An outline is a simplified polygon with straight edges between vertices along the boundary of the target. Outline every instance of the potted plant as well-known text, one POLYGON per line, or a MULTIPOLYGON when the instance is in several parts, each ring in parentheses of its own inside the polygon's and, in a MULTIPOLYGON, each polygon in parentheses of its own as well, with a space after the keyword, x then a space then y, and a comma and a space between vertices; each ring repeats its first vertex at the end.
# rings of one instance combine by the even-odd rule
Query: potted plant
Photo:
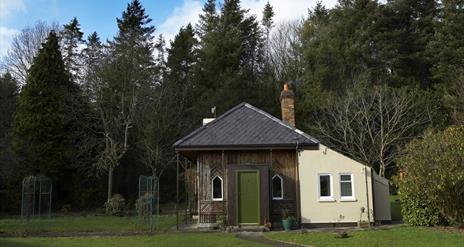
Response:
POLYGON ((289 231, 291 230, 295 220, 295 218, 289 214, 289 210, 287 209, 283 209, 282 212, 282 225, 285 231, 289 231))
POLYGON ((224 230, 225 228, 225 216, 222 214, 218 214, 216 217, 216 223, 218 227, 220 230, 224 230))

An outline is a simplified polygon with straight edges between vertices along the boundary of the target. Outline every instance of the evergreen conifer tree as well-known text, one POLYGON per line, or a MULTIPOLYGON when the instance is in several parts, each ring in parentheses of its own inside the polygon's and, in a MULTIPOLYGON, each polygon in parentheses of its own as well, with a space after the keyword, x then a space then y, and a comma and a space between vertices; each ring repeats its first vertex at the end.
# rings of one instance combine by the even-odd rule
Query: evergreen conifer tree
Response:
POLYGON ((65 68, 59 48, 58 39, 55 33, 51 32, 35 58, 28 75, 27 81, 20 94, 17 109, 14 120, 13 149, 21 158, 25 173, 34 174, 40 173, 52 177, 56 182, 62 171, 66 169, 73 156, 75 140, 75 135, 74 96, 77 90, 77 86, 71 82, 65 68))
POLYGON ((77 82, 81 81, 80 80, 80 67, 81 69, 80 60, 79 45, 84 44, 83 33, 80 29, 80 24, 75 16, 69 23, 64 25, 61 32, 61 36, 63 47, 62 46, 63 54, 63 61, 67 70, 68 70, 71 75, 71 78, 77 82))
MULTIPOLYGON (((263 39, 259 24, 254 16, 250 16, 247 10, 243 9, 238 0, 225 0, 220 13, 217 19, 213 18, 207 23, 201 26, 211 26, 210 31, 202 34, 200 43, 199 60, 195 68, 196 86, 201 100, 197 105, 200 115, 206 115, 211 107, 216 106, 219 114, 236 104, 245 101, 262 106, 256 99, 260 91, 259 86, 263 63, 263 39)), ((207 11, 211 10, 208 2, 203 10, 207 11)), ((202 16, 209 16, 208 11, 202 16)))
POLYGON ((197 24, 196 31, 199 36, 199 37, 203 37, 206 34, 212 31, 216 28, 218 16, 217 17, 216 6, 216 0, 207 0, 202 10, 203 12, 199 17, 199 23, 197 24))
POLYGON ((99 73, 98 73, 101 62, 103 58, 103 45, 100 40, 97 33, 94 32, 90 35, 89 35, 86 41, 86 47, 82 51, 81 55, 83 68, 82 69, 82 84, 83 92, 87 99, 91 102, 95 102, 96 98, 95 92, 96 88, 96 84, 98 83, 99 73))

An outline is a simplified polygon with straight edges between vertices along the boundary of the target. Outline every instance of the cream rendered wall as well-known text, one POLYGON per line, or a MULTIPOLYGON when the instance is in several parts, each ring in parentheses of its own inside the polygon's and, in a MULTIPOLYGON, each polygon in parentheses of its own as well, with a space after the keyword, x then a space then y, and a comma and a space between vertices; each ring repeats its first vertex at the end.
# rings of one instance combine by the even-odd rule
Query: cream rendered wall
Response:
POLYGON ((372 174, 370 168, 366 167, 360 163, 349 158, 321 144, 318 150, 305 150, 299 153, 299 163, 300 197, 302 223, 325 223, 348 222, 357 222, 361 219, 367 221, 368 217, 366 187, 365 170, 367 170, 367 181, 369 200, 369 206, 371 214, 371 221, 373 221, 372 213, 374 207, 372 197, 372 182, 371 178, 372 174), (340 173, 353 173, 354 193, 355 200, 349 201, 341 201, 340 196, 340 173), (319 173, 330 173, 332 176, 332 181, 333 201, 319 201, 319 173), (361 207, 365 207, 365 213, 361 214, 361 207))

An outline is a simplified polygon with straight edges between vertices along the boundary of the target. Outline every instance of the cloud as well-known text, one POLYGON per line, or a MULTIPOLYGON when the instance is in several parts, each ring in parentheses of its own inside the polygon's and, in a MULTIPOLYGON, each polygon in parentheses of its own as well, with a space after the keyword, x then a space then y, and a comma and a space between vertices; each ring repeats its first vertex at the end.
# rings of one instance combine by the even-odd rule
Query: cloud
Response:
MULTIPOLYGON (((273 8, 275 14, 274 19, 274 23, 276 23, 294 20, 307 16, 308 12, 308 9, 313 8, 316 4, 318 0, 269 0, 270 3, 273 8)), ((242 5, 245 9, 249 9, 251 14, 257 15, 258 20, 261 20, 264 7, 268 0, 242 0, 242 5)), ((338 0, 325 0, 321 3, 328 8, 334 7, 338 0)))
MULTIPOLYGON (((25 5, 23 0, 0 0, 0 23, 5 24, 5 20, 16 12, 21 11, 25 11, 25 5)), ((18 30, 6 27, 7 26, 0 26, 0 58, 6 55, 8 49, 12 40, 13 36, 19 32, 18 30)))
POLYGON ((0 3, 0 19, 2 19, 6 18, 14 12, 17 11, 24 11, 25 9, 25 5, 23 1, 24 0, 1 0, 0 3))
POLYGON ((0 57, 4 56, 7 52, 10 45, 12 39, 19 31, 15 29, 12 29, 0 26, 0 57))
POLYGON ((184 0, 181 6, 175 8, 173 11, 158 28, 158 33, 162 33, 169 46, 169 41, 174 39, 175 36, 178 32, 181 27, 185 26, 190 22, 193 26, 197 22, 199 18, 199 14, 201 13, 203 5, 200 1, 192 0, 184 0))
MULTIPOLYGON (((172 40, 182 26, 184 26, 191 22, 193 26, 197 22, 202 11, 203 4, 202 1, 196 0, 184 0, 181 6, 175 8, 171 14, 161 24, 158 29, 158 33, 162 33, 166 40, 167 41, 172 40)), ((307 15, 309 9, 315 6, 318 0, 269 0, 275 13, 274 19, 274 23, 296 20, 307 15)), ((241 4, 244 9, 249 9, 249 14, 256 15, 260 21, 261 19, 263 9, 268 0, 243 0, 241 4)), ((331 8, 336 4, 337 0, 324 0, 323 3, 327 8, 331 8)))

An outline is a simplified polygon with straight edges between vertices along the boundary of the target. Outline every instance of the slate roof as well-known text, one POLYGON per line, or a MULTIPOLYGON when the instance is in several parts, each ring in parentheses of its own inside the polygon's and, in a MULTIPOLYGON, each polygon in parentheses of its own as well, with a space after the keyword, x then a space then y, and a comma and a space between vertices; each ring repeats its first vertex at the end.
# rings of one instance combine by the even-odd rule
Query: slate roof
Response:
POLYGON ((286 124, 279 119, 247 103, 241 103, 211 122, 197 129, 176 142, 174 146, 176 150, 206 150, 226 148, 285 148, 294 149, 298 142, 298 147, 301 148, 312 146, 313 147, 318 145, 319 141, 301 131, 286 124))

